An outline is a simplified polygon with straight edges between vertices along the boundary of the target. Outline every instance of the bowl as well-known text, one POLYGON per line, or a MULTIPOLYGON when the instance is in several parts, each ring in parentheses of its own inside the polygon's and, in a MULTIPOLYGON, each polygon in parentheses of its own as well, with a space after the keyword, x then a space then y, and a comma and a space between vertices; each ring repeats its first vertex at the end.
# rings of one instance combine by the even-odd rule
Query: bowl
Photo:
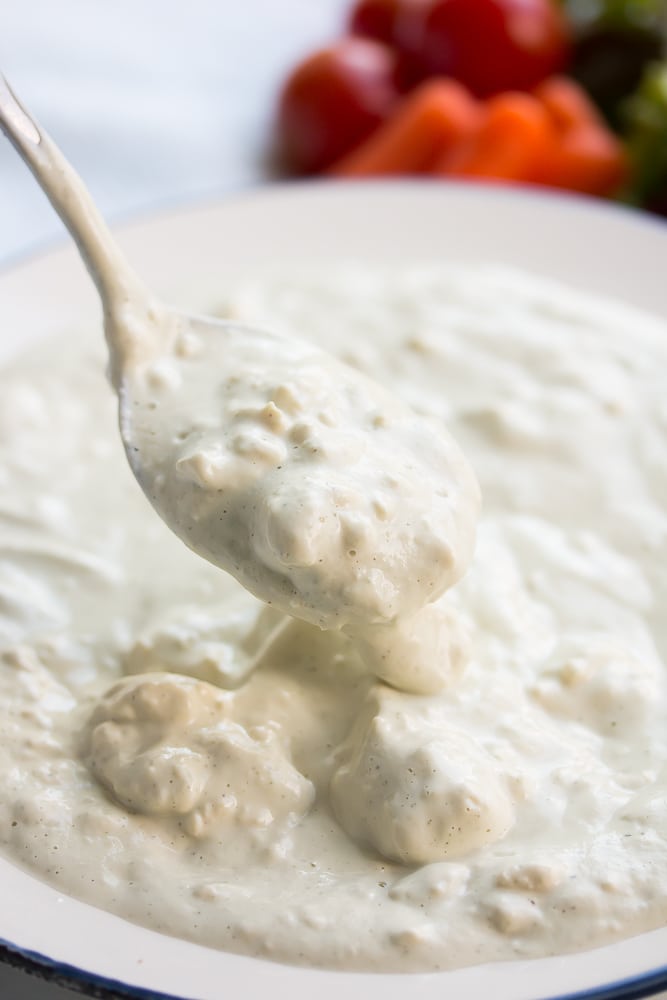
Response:
MULTIPOLYGON (((438 259, 467 263, 500 262, 567 282, 574 287, 615 298, 667 315, 667 226, 628 210, 573 197, 501 187, 400 182, 278 185, 234 198, 188 206, 119 228, 119 241, 149 285, 174 304, 193 309, 213 300, 216 286, 261 273, 276 265, 322 265, 352 258, 379 264, 438 259)), ((613 998, 647 996, 667 987, 667 927, 590 951, 553 958, 490 964, 435 974, 382 975, 335 972, 285 966, 212 950, 145 929, 60 893, 0 856, 0 941, 6 957, 94 996, 101 989, 125 997, 219 1000, 221 995, 270 996, 304 1000, 315 994, 319 1000, 377 1000, 464 998, 471 1000, 543 1000, 568 997, 613 998)), ((99 305, 73 247, 65 246, 15 264, 0 276, 1 361, 41 338, 66 328, 100 324, 99 305)))

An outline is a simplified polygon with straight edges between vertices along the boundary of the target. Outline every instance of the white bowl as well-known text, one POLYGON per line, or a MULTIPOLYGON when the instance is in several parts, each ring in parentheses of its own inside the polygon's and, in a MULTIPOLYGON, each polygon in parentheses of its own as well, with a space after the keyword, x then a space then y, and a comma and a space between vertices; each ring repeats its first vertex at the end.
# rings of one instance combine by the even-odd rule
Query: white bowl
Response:
MULTIPOLYGON (((119 239, 142 275, 165 298, 184 307, 201 307, 220 278, 227 282, 281 264, 325 264, 354 256, 377 264, 441 258, 465 262, 502 262, 561 279, 579 287, 667 314, 667 226, 627 211, 580 199, 493 187, 401 182, 384 184, 325 184, 278 186, 233 199, 183 209, 120 228, 119 239)), ((290 967, 219 952, 152 932, 61 894, 0 857, 0 945, 91 994, 100 985, 130 996, 219 1000, 223 996, 334 1000, 397 1000, 409 995, 412 1000, 488 1000, 531 1000, 577 996, 612 998, 647 996, 667 987, 667 927, 593 951, 555 958, 487 965, 444 973, 406 976, 339 973, 290 967)), ((64 326, 99 323, 99 306, 75 251, 69 246, 20 263, 0 276, 0 360, 64 326)))

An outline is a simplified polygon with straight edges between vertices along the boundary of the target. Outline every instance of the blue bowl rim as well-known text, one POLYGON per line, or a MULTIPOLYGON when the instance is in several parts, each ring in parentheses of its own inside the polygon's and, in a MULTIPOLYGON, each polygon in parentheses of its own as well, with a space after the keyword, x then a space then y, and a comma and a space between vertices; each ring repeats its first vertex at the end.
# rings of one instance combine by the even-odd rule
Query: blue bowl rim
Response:
MULTIPOLYGON (((192 1000, 190 998, 157 992, 100 976, 74 966, 56 961, 36 952, 20 950, 4 939, 0 939, 0 962, 42 979, 49 983, 66 988, 96 1000, 192 1000)), ((640 1000, 667 989, 667 965, 643 974, 585 990, 556 996, 545 995, 534 1000, 640 1000)))

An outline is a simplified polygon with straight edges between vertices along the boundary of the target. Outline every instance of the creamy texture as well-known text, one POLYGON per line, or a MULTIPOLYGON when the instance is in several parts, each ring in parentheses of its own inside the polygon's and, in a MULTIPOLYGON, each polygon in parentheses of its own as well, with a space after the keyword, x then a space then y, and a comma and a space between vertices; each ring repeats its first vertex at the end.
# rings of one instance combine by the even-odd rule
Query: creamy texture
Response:
POLYGON ((401 689, 424 693, 441 689, 458 668, 445 625, 432 603, 463 574, 471 558, 480 492, 472 470, 441 422, 428 420, 365 374, 356 372, 311 343, 235 323, 181 313, 157 302, 129 267, 81 179, 0 78, 0 124, 73 236, 102 302, 110 379, 118 395, 120 432, 132 470, 157 512, 191 549, 233 575, 255 595, 281 611, 326 628, 344 629, 357 638, 368 669, 401 689))
POLYGON ((168 331, 158 353, 125 364, 120 382, 121 428, 130 462, 152 505, 190 548, 232 574, 256 596, 284 612, 326 629, 343 629, 360 639, 368 667, 378 676, 406 690, 425 692, 441 688, 453 674, 446 624, 431 603, 462 576, 471 559, 480 492, 472 470, 441 422, 422 416, 376 382, 306 342, 227 323, 218 327, 191 319, 160 321, 161 336, 168 331))
MULTIPOLYGON (((7 855, 64 890, 150 926, 221 948, 290 961, 348 968, 410 971, 577 949, 657 926, 667 921, 667 625, 667 491, 666 324, 616 304, 599 303, 550 283, 499 270, 423 267, 392 275, 353 270, 336 275, 267 280, 236 291, 228 306, 242 321, 304 331, 433 420, 450 426, 479 475, 485 502, 473 565, 457 586, 426 606, 420 627, 402 632, 404 662, 416 643, 431 676, 449 678, 445 690, 429 696, 405 693, 374 681, 359 637, 286 618, 182 546, 145 503, 125 466, 95 338, 57 343, 11 365, 0 378, 0 840, 7 855)), ((311 536, 306 516, 292 519, 292 546, 311 536)), ((235 428, 262 437, 265 429, 257 410, 235 428)), ((284 447, 290 429, 267 439, 284 447)), ((372 648, 382 651, 384 625, 372 648)))

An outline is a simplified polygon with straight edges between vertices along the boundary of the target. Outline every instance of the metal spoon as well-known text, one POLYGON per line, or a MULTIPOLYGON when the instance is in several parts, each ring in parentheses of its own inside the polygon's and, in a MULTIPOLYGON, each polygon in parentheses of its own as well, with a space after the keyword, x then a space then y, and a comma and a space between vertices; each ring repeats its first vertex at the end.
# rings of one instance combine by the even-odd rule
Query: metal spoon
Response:
MULTIPOLYGON (((120 432, 132 470, 154 508, 187 545, 234 576, 255 595, 288 613, 322 627, 344 628, 354 634, 416 614, 463 574, 471 554, 479 499, 476 479, 458 448, 441 425, 419 415, 380 386, 306 342, 229 322, 188 315, 158 303, 128 265, 79 177, 0 77, 0 125, 36 178, 73 237, 101 297, 112 384, 118 393, 120 432)), ((392 663, 385 635, 368 647, 376 650, 375 672, 394 683, 423 689, 436 686, 428 659, 435 649, 413 653, 425 663, 402 664, 420 644, 414 627, 409 645, 401 644, 400 663, 392 663)))

